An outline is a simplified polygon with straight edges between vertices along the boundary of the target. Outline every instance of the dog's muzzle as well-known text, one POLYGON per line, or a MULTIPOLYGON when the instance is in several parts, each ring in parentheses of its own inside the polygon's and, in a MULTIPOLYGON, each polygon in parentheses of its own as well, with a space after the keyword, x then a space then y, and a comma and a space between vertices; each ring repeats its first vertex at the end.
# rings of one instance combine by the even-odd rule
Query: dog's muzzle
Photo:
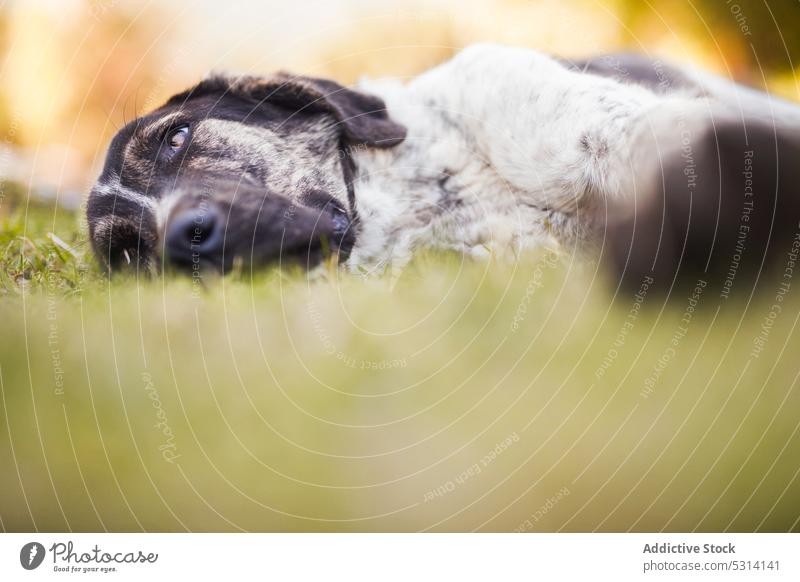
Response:
POLYGON ((225 230, 224 217, 214 208, 191 208, 181 212, 171 220, 165 234, 165 248, 169 260, 181 264, 196 258, 212 257, 217 255, 221 255, 224 249, 225 230))
POLYGON ((315 267, 328 253, 346 250, 351 236, 351 221, 344 211, 332 205, 322 209, 312 208, 297 203, 283 196, 263 192, 256 189, 244 190, 240 187, 233 196, 226 193, 205 197, 185 195, 172 207, 162 233, 164 256, 167 264, 182 269, 213 269, 220 272, 227 272, 235 262, 256 266, 274 262, 298 264, 307 268, 315 267))

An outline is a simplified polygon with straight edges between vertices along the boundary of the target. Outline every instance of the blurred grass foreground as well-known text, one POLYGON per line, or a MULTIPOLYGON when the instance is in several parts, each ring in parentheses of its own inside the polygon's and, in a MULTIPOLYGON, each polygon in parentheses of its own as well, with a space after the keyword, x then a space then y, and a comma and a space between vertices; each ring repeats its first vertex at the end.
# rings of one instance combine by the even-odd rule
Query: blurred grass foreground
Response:
POLYGON ((44 247, 51 276, 23 293, 0 301, 0 464, 0 517, 6 530, 323 530, 515 530, 520 531, 663 530, 797 531, 800 506, 797 363, 800 299, 793 289, 776 316, 773 289, 759 289, 751 303, 723 303, 717 290, 702 288, 667 305, 643 286, 635 295, 614 297, 591 269, 546 252, 512 265, 465 263, 455 256, 423 256, 397 281, 368 281, 334 272, 311 283, 300 273, 269 271, 252 280, 245 274, 220 280, 202 292, 187 279, 98 279, 91 269, 58 274, 72 260, 44 247))
POLYGON ((104 279, 89 254, 80 207, 115 127, 215 67, 260 72, 281 68, 353 81, 359 74, 411 76, 474 40, 496 40, 568 55, 632 49, 697 63, 795 98, 800 18, 797 2, 709 2, 673 2, 668 6, 622 1, 377 2, 273 3, 163 3, 43 1, 6 3, 0 11, 4 83, 0 84, 0 164, 0 527, 4 531, 288 531, 479 530, 502 531, 800 531, 799 289, 760 284, 734 303, 701 282, 690 295, 666 299, 649 292, 646 280, 635 294, 620 294, 589 265, 544 251, 511 264, 466 261, 451 255, 422 255, 396 280, 366 280, 332 270, 312 281, 298 272, 237 273, 199 288, 184 277, 104 279))

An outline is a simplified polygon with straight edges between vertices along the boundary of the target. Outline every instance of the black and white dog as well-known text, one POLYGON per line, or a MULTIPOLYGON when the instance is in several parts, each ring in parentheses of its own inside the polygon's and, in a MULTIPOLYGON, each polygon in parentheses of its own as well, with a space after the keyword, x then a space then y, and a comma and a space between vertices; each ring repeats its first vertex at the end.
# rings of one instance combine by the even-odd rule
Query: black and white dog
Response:
POLYGON ((800 107, 713 76, 633 56, 605 57, 581 63, 559 61, 534 51, 493 45, 476 45, 406 84, 394 80, 362 82, 355 91, 328 80, 279 74, 268 78, 212 76, 123 128, 112 141, 103 172, 90 195, 87 214, 93 248, 109 269, 130 264, 153 271, 168 262, 185 268, 228 270, 236 260, 254 266, 281 258, 313 266, 332 250, 348 268, 362 273, 401 268, 420 248, 453 249, 473 256, 504 256, 544 245, 572 252, 580 247, 598 250, 626 281, 652 274, 668 286, 681 274, 696 271, 731 277, 754 277, 768 264, 779 264, 795 240, 800 219, 800 107))

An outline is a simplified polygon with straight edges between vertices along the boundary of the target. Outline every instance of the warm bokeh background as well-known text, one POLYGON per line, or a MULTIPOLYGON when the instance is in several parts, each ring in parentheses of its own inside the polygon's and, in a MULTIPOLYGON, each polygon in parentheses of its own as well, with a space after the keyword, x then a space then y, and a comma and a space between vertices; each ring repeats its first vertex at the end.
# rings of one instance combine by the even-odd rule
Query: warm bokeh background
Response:
POLYGON ((654 2, 643 0, 355 0, 241 1, 191 0, 164 2, 133 0, 9 0, 0 7, 0 148, 0 176, 6 182, 30 185, 37 196, 56 198, 68 206, 77 206, 101 165, 104 148, 117 126, 216 68, 263 73, 279 68, 330 76, 350 84, 361 74, 411 76, 444 59, 470 42, 489 40, 523 45, 558 54, 576 56, 616 50, 632 50, 703 65, 726 75, 764 86, 797 100, 799 86, 791 73, 800 56, 800 8, 796 0, 673 0, 654 2))

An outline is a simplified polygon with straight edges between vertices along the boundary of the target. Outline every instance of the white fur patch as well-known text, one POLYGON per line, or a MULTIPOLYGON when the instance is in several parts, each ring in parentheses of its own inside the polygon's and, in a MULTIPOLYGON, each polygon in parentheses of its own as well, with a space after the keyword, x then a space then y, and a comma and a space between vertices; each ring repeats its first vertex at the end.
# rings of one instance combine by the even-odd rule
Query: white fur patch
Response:
POLYGON ((140 193, 135 190, 125 187, 121 184, 118 176, 114 174, 107 180, 102 182, 98 182, 93 189, 93 195, 101 197, 115 196, 134 203, 144 208, 153 211, 156 207, 157 201, 152 198, 140 193))

